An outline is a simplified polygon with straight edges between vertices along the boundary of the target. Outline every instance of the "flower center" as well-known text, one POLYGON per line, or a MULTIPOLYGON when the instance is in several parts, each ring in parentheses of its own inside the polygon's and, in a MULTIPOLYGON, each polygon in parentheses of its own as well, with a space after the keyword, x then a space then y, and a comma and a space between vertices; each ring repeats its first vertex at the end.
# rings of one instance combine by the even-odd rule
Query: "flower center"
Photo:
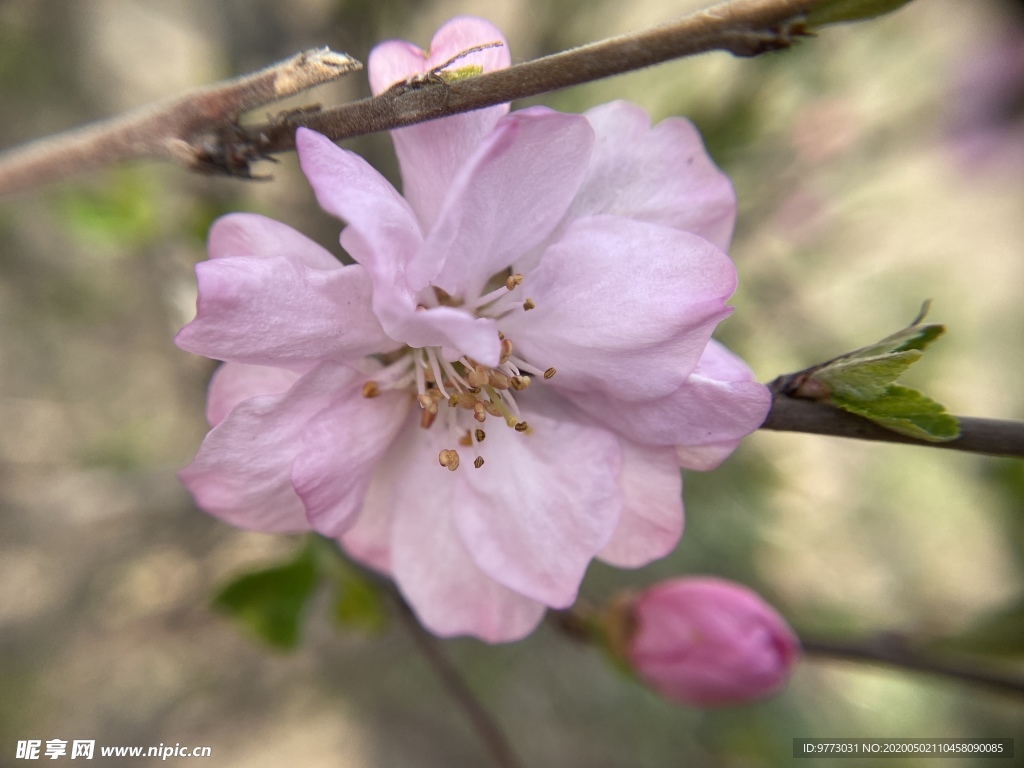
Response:
MULTIPOLYGON (((515 395, 529 387, 534 376, 549 380, 556 372, 553 366, 542 370, 516 355, 512 341, 499 331, 500 355, 497 366, 488 367, 464 355, 452 362, 443 358, 440 347, 406 348, 390 357, 385 368, 364 384, 362 394, 368 398, 376 397, 384 390, 409 389, 421 409, 420 427, 427 430, 440 421, 451 437, 451 447, 439 451, 438 463, 452 472, 460 466, 458 447, 469 448, 474 455, 473 467, 479 468, 485 463, 480 448, 487 436, 483 426, 489 417, 501 419, 507 427, 524 434, 531 434, 531 428, 522 417, 515 395)), ((458 307, 472 312, 477 316, 499 320, 512 312, 532 310, 536 305, 530 298, 520 301, 510 296, 522 284, 523 276, 519 273, 505 276, 499 287, 485 293, 474 301, 465 303, 438 289, 433 289, 437 304, 458 307)))

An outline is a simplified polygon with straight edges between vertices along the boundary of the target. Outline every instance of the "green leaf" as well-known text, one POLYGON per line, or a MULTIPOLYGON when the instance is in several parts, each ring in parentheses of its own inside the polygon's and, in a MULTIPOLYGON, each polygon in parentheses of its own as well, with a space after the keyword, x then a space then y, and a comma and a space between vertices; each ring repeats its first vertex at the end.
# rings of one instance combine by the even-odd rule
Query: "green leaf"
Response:
POLYGON ((871 420, 883 427, 905 435, 930 442, 944 442, 958 438, 960 433, 958 421, 942 405, 913 389, 893 384, 880 397, 863 399, 833 394, 831 399, 834 404, 846 410, 871 420))
POLYGON ((885 396, 889 388, 923 353, 916 348, 900 352, 872 357, 844 359, 828 365, 815 374, 815 378, 827 385, 833 401, 838 397, 868 400, 885 396))
POLYGON ((354 628, 373 633, 383 632, 386 625, 387 614, 380 595, 374 585, 353 573, 336 578, 336 591, 333 607, 333 617, 341 626, 354 628))
POLYGON ((236 619, 260 639, 274 647, 287 650, 296 647, 304 614, 319 580, 317 563, 313 546, 306 546, 290 561, 282 565, 243 574, 226 585, 213 599, 214 607, 236 619))
POLYGON ((892 12, 909 3, 911 0, 832 0, 818 6, 807 13, 807 24, 811 27, 816 27, 836 23, 865 20, 892 12))

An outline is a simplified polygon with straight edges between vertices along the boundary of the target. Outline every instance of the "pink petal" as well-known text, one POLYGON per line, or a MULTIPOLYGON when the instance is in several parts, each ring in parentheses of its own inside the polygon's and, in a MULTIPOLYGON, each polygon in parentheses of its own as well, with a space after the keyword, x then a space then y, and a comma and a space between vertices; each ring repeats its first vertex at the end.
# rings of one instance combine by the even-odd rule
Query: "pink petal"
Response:
POLYGON ((684 118, 670 117, 651 129, 648 114, 641 107, 622 101, 615 101, 590 110, 585 114, 597 135, 597 143, 582 187, 567 215, 567 220, 598 214, 613 214, 663 225, 697 234, 723 250, 728 248, 735 220, 736 198, 730 181, 712 162, 695 127, 684 118))
POLYGON ((199 288, 196 318, 179 332, 174 342, 182 349, 216 359, 259 365, 294 366, 324 359, 350 360, 396 348, 400 345, 387 337, 370 308, 372 288, 363 268, 355 265, 329 270, 316 269, 287 257, 250 258, 244 257, 226 257, 200 263, 196 267, 199 288))
POLYGON ((398 586, 423 624, 433 633, 442 636, 470 634, 492 643, 518 640, 530 633, 544 616, 544 606, 517 593, 489 577, 478 567, 462 542, 451 515, 460 473, 475 471, 471 465, 450 473, 438 465, 436 447, 443 444, 443 434, 416 429, 408 440, 400 436, 381 465, 403 467, 401 481, 391 486, 390 506, 394 515, 391 564, 398 586))
POLYGON ((621 519, 610 542, 599 554, 601 560, 618 567, 637 568, 666 555, 674 549, 682 534, 684 519, 681 473, 673 449, 644 447, 622 440, 623 468, 620 480, 624 495, 624 505, 621 519))
POLYGON ((525 414, 533 434, 518 433, 498 423, 488 428, 481 451, 486 463, 479 469, 469 466, 454 489, 453 502, 455 522, 474 561, 491 577, 519 593, 553 607, 566 607, 573 602, 589 562, 608 542, 618 524, 622 507, 622 496, 618 481, 622 459, 618 440, 608 432, 588 426, 552 420, 533 413, 525 414))
POLYGON ((508 267, 521 254, 535 247, 548 236, 572 201, 582 179, 592 147, 593 133, 583 116, 561 114, 541 107, 517 112, 501 120, 455 177, 438 219, 416 259, 409 266, 407 277, 411 289, 418 290, 431 283, 458 297, 475 298, 492 275, 508 267))
POLYGON ((266 258, 283 256, 311 268, 328 270, 339 269, 342 265, 335 256, 321 246, 287 225, 257 214, 247 213, 232 213, 215 220, 208 235, 207 248, 210 259, 237 257, 251 257, 266 258))
POLYGON ((180 479, 193 496, 197 505, 209 513, 239 527, 270 532, 295 532, 309 529, 304 509, 291 484, 292 461, 302 449, 301 434, 310 420, 326 407, 337 390, 351 384, 359 375, 345 366, 324 363, 299 380, 286 392, 249 398, 240 403, 208 434, 192 462, 179 473, 180 479))
POLYGON ((223 420, 236 405, 254 396, 278 394, 286 391, 302 376, 299 372, 281 368, 249 365, 237 363, 224 363, 218 367, 210 381, 207 399, 206 416, 211 427, 215 426, 223 420))
POLYGON ((342 236, 342 244, 354 259, 367 269, 376 291, 405 290, 404 267, 421 245, 422 236, 414 215, 408 204, 384 177, 359 156, 338 147, 326 137, 304 128, 299 128, 296 134, 296 145, 301 167, 314 190, 319 203, 326 211, 349 223, 342 236))
POLYGON ((361 395, 362 382, 357 379, 347 388, 338 392, 330 405, 308 424, 302 434, 303 449, 297 454, 292 467, 292 485, 305 506, 308 520, 314 530, 326 536, 338 537, 350 527, 362 509, 374 471, 408 415, 412 401, 406 392, 386 392, 369 400, 361 395))
MULTIPOLYGON (((507 113, 509 105, 505 104, 391 131, 403 178, 403 192, 416 212, 425 231, 429 231, 437 218, 446 194, 457 172, 502 115, 507 113)), ((441 26, 432 40, 429 54, 424 54, 405 41, 390 41, 377 46, 370 54, 368 66, 373 93, 377 94, 408 77, 428 72, 468 49, 491 42, 506 42, 498 29, 484 20, 470 17, 458 17, 441 26)), ((467 55, 449 65, 451 70, 469 66, 480 66, 487 72, 509 67, 510 55, 505 44, 467 55)))
POLYGON ((618 402, 600 393, 573 393, 572 401, 606 427, 642 445, 687 446, 719 445, 728 441, 736 441, 756 430, 763 422, 770 406, 771 398, 767 388, 756 382, 724 382, 693 374, 680 389, 663 397, 641 402, 618 402))
POLYGON ((723 463, 738 447, 740 440, 732 440, 723 442, 697 446, 676 445, 676 455, 680 466, 687 469, 698 471, 710 471, 715 469, 723 463))
POLYGON ((603 392, 622 400, 640 400, 667 395, 681 385, 697 363, 716 324, 731 312, 724 302, 735 288, 736 272, 726 255, 702 238, 669 228, 612 216, 599 216, 575 221, 560 241, 547 249, 538 268, 528 273, 520 289, 537 304, 534 310, 506 315, 501 321, 502 330, 513 342, 515 352, 541 370, 554 366, 558 372, 551 383, 563 390, 603 392))

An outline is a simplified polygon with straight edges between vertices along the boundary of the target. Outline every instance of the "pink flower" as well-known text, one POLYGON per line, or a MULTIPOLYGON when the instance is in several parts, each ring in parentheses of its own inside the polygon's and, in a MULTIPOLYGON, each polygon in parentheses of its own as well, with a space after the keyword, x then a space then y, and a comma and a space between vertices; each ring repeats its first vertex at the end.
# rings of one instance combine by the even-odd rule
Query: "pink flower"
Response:
MULTIPOLYGON (((593 557, 623 566, 639 566, 672 550, 683 530, 680 467, 717 465, 765 417, 770 397, 743 362, 709 338, 735 285, 735 270, 725 254, 736 208, 730 183, 710 162, 692 125, 672 118, 652 129, 642 109, 615 102, 578 116, 537 108, 510 114, 504 105, 393 132, 405 187, 405 198, 360 157, 307 130, 296 135, 300 163, 322 207, 347 223, 340 242, 357 264, 343 267, 331 254, 285 225, 251 214, 234 214, 217 221, 209 234, 209 261, 198 264, 198 315, 177 337, 179 347, 225 361, 211 383, 207 416, 213 428, 181 477, 201 508, 237 526, 275 532, 310 530, 338 539, 351 556, 392 576, 426 627, 440 635, 472 634, 493 642, 517 639, 532 631, 548 606, 569 606, 593 557)), ((368 67, 374 92, 433 68, 468 48, 503 39, 495 27, 463 17, 440 28, 427 55, 405 42, 389 41, 373 50, 368 67)), ((503 46, 476 51, 451 66, 507 67, 509 51, 503 46)))
POLYGON ((704 707, 743 703, 776 693, 787 681, 800 652, 797 636, 778 613, 750 589, 722 579, 706 578, 680 578, 660 583, 642 593, 630 607, 627 622, 632 628, 626 641, 625 656, 640 678, 664 697, 678 703, 704 707))

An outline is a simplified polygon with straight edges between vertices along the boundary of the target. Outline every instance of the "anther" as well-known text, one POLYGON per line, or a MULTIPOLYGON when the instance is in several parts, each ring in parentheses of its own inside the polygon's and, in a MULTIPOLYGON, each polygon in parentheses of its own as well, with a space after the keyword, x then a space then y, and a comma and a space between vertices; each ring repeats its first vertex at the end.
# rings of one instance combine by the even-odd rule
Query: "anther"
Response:
POLYGON ((466 410, 474 410, 476 405, 479 401, 475 396, 465 392, 460 392, 456 397, 459 406, 466 410))
POLYGON ((510 378, 510 384, 513 389, 518 391, 525 390, 530 384, 531 380, 529 376, 522 375, 518 375, 510 378))
POLYGON ((436 418, 437 414, 436 407, 434 411, 424 410, 421 414, 420 426, 424 429, 429 429, 436 418))
POLYGON ((543 376, 545 380, 551 379, 555 375, 556 371, 555 367, 550 367, 544 371, 543 376))
MULTIPOLYGON (((481 423, 485 422, 487 414, 487 409, 485 404, 478 400, 473 406, 474 419, 481 423)), ((477 430, 478 434, 482 430, 477 430)))
POLYGON ((380 395, 380 390, 376 381, 368 380, 363 385, 361 391, 363 398, 373 398, 380 395))
POLYGON ((478 428, 473 432, 477 442, 483 442, 486 436, 485 431, 482 429, 478 428))
POLYGON ((453 393, 448 398, 448 407, 452 408, 456 407, 459 403, 459 398, 457 394, 453 393))
POLYGON ((435 415, 438 412, 437 401, 429 395, 425 394, 421 394, 416 397, 417 402, 424 411, 435 415))
POLYGON ((499 364, 504 365, 510 358, 513 348, 511 340, 507 339, 501 339, 500 354, 499 364))
POLYGON ((505 286, 507 290, 512 291, 517 286, 522 284, 523 280, 523 274, 516 273, 508 277, 505 282, 505 286))
POLYGON ((520 422, 516 423, 514 427, 515 431, 520 432, 524 432, 528 430, 529 426, 525 420, 520 422))
POLYGON ((459 456, 457 450, 447 449, 442 449, 439 454, 438 459, 441 466, 453 471, 457 469, 459 465, 459 456))
POLYGON ((511 381, 508 376, 493 370, 489 375, 489 384, 496 389, 501 390, 507 390, 510 386, 511 381))
POLYGON ((465 430, 467 431, 459 438, 458 442, 460 446, 467 447, 471 447, 473 442, 469 430, 465 430))
POLYGON ((536 306, 531 298, 527 298, 523 303, 522 307, 526 311, 532 310, 536 306))
POLYGON ((478 365, 467 373, 467 382, 473 387, 484 387, 488 382, 488 369, 482 365, 478 365))
POLYGON ((484 460, 482 456, 477 456, 474 461, 474 467, 478 469, 484 464, 484 460))

